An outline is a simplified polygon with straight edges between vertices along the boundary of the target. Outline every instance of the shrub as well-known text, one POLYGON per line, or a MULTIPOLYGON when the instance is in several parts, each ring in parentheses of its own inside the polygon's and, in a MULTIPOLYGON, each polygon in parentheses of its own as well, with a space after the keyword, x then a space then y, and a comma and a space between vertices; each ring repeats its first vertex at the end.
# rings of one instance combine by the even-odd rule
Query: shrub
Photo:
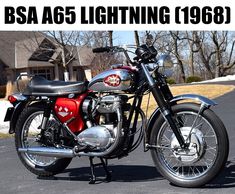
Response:
POLYGON ((167 80, 166 80, 168 84, 172 85, 170 84, 176 84, 176 82, 174 78, 167 78, 167 80))
POLYGON ((197 76, 189 76, 188 78, 187 76, 186 83, 198 82, 203 80, 199 77, 197 76))
POLYGON ((6 92, 6 85, 2 85, 1 87, 0 85, 0 98, 5 98, 6 92))

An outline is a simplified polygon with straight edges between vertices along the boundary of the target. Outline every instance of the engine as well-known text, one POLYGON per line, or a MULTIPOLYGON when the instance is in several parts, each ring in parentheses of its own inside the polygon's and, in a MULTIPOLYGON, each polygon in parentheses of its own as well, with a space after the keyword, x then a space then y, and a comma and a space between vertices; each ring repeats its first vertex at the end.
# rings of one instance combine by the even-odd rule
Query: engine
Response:
POLYGON ((82 106, 82 110, 85 117, 87 128, 78 135, 78 140, 81 145, 85 146, 89 146, 92 150, 99 151, 105 150, 110 147, 114 144, 116 139, 122 134, 122 130, 123 126, 122 122, 124 110, 127 110, 128 105, 127 103, 128 97, 125 95, 107 95, 100 97, 87 97, 84 101, 82 106))

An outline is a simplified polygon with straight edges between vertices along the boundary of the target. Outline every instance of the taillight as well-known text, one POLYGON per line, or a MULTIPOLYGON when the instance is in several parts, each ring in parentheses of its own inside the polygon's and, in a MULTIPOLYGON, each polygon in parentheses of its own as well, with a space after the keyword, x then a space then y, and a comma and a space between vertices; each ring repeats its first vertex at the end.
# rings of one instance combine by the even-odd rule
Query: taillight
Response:
POLYGON ((20 94, 16 93, 18 94, 13 94, 8 96, 8 101, 13 104, 14 103, 19 101, 23 101, 27 100, 27 97, 23 96, 25 95, 20 94))
POLYGON ((13 103, 17 101, 17 98, 13 95, 9 95, 8 97, 8 101, 11 103, 13 103))

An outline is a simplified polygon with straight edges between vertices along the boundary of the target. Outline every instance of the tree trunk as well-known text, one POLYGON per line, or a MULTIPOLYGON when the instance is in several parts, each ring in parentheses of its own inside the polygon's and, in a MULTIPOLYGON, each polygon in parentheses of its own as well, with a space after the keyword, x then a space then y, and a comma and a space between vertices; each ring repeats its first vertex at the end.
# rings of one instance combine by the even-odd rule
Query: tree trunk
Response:
POLYGON ((63 36, 63 35, 62 31, 59 31, 61 42, 61 46, 60 44, 61 49, 61 53, 62 63, 64 71, 64 81, 69 81, 69 73, 67 67, 66 61, 65 50, 65 45, 63 39, 64 41, 63 36))
POLYGON ((201 58, 201 59, 204 65, 207 70, 209 75, 209 79, 215 78, 214 77, 214 75, 211 69, 209 62, 209 60, 207 60, 204 56, 203 50, 201 46, 199 46, 200 48, 199 47, 199 51, 201 58))
POLYGON ((134 31, 135 39, 136 46, 139 46, 140 44, 139 38, 138 31, 134 31))
POLYGON ((186 79, 186 78, 183 65, 182 61, 177 58, 178 63, 180 68, 181 76, 182 81, 185 83, 186 79))
POLYGON ((58 64, 54 64, 54 73, 55 77, 54 80, 59 80, 59 71, 58 64))
MULTIPOLYGON (((194 77, 194 52, 195 52, 193 47, 194 45, 194 44, 193 40, 191 40, 189 40, 189 36, 187 32, 186 32, 188 40, 189 47, 190 51, 189 61, 189 65, 192 77, 193 75, 194 77)), ((193 39, 194 33, 196 32, 191 32, 193 33, 192 38, 193 39)))
POLYGON ((113 47, 113 31, 108 31, 109 39, 109 43, 110 47, 113 47))
POLYGON ((220 77, 220 67, 221 63, 220 58, 220 50, 217 49, 216 52, 216 62, 215 75, 216 79, 218 77, 220 77))
POLYGON ((69 81, 69 74, 66 63, 65 54, 65 48, 66 47, 62 46, 61 51, 61 55, 63 68, 64 70, 64 81, 69 81))
POLYGON ((209 79, 214 78, 214 75, 211 69, 210 64, 210 57, 207 57, 205 53, 204 54, 203 45, 204 44, 198 34, 198 33, 195 32, 194 34, 195 38, 195 44, 199 53, 199 56, 203 64, 207 71, 207 75, 209 75, 209 79))
POLYGON ((191 75, 194 76, 194 54, 191 50, 190 52, 189 61, 190 71, 191 69, 191 75))

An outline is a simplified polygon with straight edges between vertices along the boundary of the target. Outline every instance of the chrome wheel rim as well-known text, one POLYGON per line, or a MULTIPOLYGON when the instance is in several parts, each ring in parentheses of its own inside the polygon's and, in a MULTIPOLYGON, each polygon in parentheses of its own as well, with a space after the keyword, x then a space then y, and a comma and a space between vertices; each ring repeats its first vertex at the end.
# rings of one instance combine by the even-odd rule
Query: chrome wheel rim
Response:
MULTIPOLYGON (((41 131, 40 127, 42 122, 43 115, 43 111, 39 111, 30 115, 26 120, 23 126, 22 132, 21 135, 21 142, 22 148, 27 148, 32 147, 43 146, 38 140, 38 135, 39 135, 41 131)), ((53 157, 48 157, 36 155, 34 155, 26 153, 22 153, 21 152, 22 156, 27 163, 29 165, 34 168, 37 167, 37 168, 49 166, 57 160, 57 158, 53 157)))
POLYGON ((164 122, 158 134, 157 139, 157 156, 160 162, 168 171, 172 175, 180 179, 189 180, 196 179, 206 174, 214 164, 218 154, 218 149, 217 138, 214 130, 210 123, 203 117, 193 112, 186 111, 177 113, 177 118, 181 118, 180 121, 182 125, 181 130, 184 139, 187 139, 189 132, 191 129, 194 122, 194 126, 192 130, 192 137, 190 141, 189 148, 186 150, 182 150, 179 145, 168 123, 164 122))

